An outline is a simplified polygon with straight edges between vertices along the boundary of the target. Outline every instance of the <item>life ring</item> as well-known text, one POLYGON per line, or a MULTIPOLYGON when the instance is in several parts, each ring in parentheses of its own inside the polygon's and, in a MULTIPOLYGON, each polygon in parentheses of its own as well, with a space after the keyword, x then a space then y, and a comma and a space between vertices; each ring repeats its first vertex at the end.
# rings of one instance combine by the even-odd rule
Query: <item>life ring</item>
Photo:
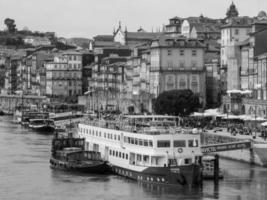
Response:
POLYGON ((178 152, 181 153, 183 152, 183 149, 182 148, 178 148, 178 152))

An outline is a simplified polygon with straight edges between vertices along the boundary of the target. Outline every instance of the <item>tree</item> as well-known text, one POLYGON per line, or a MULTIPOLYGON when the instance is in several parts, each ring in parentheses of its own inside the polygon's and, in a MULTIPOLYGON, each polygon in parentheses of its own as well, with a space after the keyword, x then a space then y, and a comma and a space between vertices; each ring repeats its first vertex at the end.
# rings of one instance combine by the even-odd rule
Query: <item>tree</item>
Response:
POLYGON ((7 27, 9 33, 15 33, 16 29, 15 20, 8 18, 7 17, 4 21, 4 22, 7 27))
POLYGON ((175 116, 180 115, 185 116, 183 115, 188 115, 193 112, 197 110, 200 106, 199 99, 192 91, 187 89, 188 90, 176 90, 166 91, 160 94, 157 98, 154 107, 156 113, 158 114, 162 114, 175 115, 175 116))

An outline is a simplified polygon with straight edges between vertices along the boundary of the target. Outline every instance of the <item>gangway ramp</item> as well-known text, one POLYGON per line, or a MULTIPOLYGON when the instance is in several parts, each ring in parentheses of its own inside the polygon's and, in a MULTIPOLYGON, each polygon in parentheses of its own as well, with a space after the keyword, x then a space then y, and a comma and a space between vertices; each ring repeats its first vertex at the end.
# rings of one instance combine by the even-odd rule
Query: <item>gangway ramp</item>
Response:
POLYGON ((234 142, 224 143, 220 143, 208 145, 203 145, 201 148, 202 153, 204 154, 220 152, 224 151, 228 151, 244 149, 248 149, 252 148, 252 145, 250 140, 246 140, 244 141, 234 142))

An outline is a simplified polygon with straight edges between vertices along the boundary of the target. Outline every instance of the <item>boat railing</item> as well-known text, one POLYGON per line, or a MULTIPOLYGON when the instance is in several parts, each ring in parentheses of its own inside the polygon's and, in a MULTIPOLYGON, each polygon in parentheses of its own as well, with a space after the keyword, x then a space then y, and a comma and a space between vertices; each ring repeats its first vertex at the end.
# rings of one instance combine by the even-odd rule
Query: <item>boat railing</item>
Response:
POLYGON ((126 121, 120 120, 106 120, 102 119, 98 120, 94 120, 84 119, 81 123, 102 128, 106 128, 116 130, 121 130, 127 132, 131 132, 141 134, 151 135, 170 134, 197 134, 201 133, 197 130, 191 129, 183 129, 180 127, 173 125, 175 126, 164 126, 160 125, 158 126, 155 124, 148 126, 136 126, 131 124, 126 121))

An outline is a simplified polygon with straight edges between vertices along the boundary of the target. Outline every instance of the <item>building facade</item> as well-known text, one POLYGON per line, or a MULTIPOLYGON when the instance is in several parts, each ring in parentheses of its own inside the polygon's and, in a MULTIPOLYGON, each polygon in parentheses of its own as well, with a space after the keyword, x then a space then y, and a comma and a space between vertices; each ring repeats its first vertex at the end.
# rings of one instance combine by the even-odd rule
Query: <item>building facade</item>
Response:
POLYGON ((74 98, 74 100, 78 96, 82 94, 82 57, 80 53, 71 51, 72 52, 63 52, 54 56, 54 61, 45 64, 46 74, 46 95, 53 97, 65 97, 74 98))
POLYGON ((151 56, 150 79, 150 92, 156 97, 161 93, 165 91, 176 89, 188 89, 192 90, 195 94, 199 96, 200 101, 205 107, 206 101, 206 76, 204 66, 204 57, 205 47, 199 40, 195 39, 189 39, 182 37, 175 38, 164 36, 160 38, 153 41, 151 45, 151 56))

